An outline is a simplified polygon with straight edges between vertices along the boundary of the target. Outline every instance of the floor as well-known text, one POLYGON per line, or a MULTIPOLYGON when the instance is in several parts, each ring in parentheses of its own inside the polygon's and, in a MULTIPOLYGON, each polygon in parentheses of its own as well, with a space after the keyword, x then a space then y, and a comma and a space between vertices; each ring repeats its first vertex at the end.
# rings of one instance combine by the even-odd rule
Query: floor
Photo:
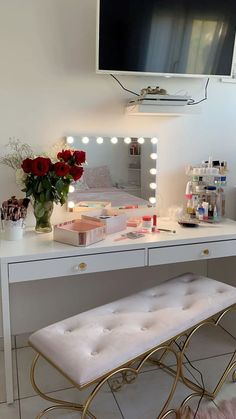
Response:
MULTIPOLYGON (((155 419, 165 395, 171 384, 171 377, 161 370, 149 364, 144 369, 137 380, 132 385, 127 385, 114 394, 107 383, 101 391, 91 409, 98 419, 155 419)), ((34 419, 39 411, 50 404, 35 395, 29 380, 29 370, 33 355, 33 350, 27 346, 27 336, 21 335, 13 338, 14 376, 14 391, 15 401, 13 405, 7 406, 5 396, 3 366, 4 361, 2 348, 0 346, 0 419, 34 419)), ((188 356, 194 366, 204 374, 204 385, 212 388, 213 384, 220 375, 226 364, 236 347, 236 340, 222 328, 202 331, 190 346, 188 356)), ((41 362, 38 371, 38 382, 46 393, 53 395, 54 397, 77 401, 83 400, 86 392, 79 392, 73 389, 67 381, 49 366, 45 362, 41 362)), ((201 408, 209 405, 216 408, 220 400, 233 398, 236 394, 236 384, 232 383, 229 377, 214 403, 206 401, 201 403, 201 408)), ((81 414, 57 411, 47 415, 45 419, 74 419, 79 418, 81 414)), ((180 402, 189 392, 183 385, 179 383, 172 405, 177 407, 180 402)), ((199 374, 189 366, 186 374, 193 374, 199 381, 199 374)), ((172 363, 171 358, 167 362, 172 363)))

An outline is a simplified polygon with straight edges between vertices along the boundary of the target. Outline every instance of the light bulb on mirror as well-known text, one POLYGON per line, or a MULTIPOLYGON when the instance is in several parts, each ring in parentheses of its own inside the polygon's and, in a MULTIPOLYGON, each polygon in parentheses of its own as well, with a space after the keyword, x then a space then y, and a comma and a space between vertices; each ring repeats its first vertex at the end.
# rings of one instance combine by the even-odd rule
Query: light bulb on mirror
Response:
POLYGON ((140 144, 143 144, 145 141, 146 140, 142 137, 141 136, 138 140, 139 145, 140 144))
POLYGON ((111 140, 112 145, 113 144, 117 144, 118 140, 118 138, 116 137, 112 137, 111 140))
POLYGON ((152 175, 156 175, 157 173, 157 169, 155 168, 151 168, 150 171, 151 176, 152 175))
POLYGON ((88 144, 89 142, 89 138, 87 137, 83 137, 82 140, 83 145, 84 144, 88 144))
POLYGON ((157 144, 158 143, 158 139, 156 137, 152 137, 154 138, 151 138, 151 143, 153 144, 157 144))
POLYGON ((102 137, 98 137, 96 141, 98 144, 102 144, 104 140, 103 139, 102 137))
POLYGON ((75 191, 75 187, 72 185, 70 185, 69 188, 69 193, 73 193, 75 191))
POLYGON ((75 205, 74 201, 68 201, 68 208, 72 209, 76 206, 75 205))
POLYGON ((73 144, 74 142, 74 138, 71 136, 69 136, 66 138, 67 144, 73 144))
POLYGON ((156 160, 157 158, 157 153, 151 153, 150 157, 152 160, 156 160))
POLYGON ((132 140, 131 139, 130 137, 126 137, 125 139, 124 137, 124 141, 126 144, 130 144, 132 140))
POLYGON ((150 196, 149 201, 151 204, 155 204, 156 202, 156 198, 155 197, 151 197, 150 196))
POLYGON ((152 182, 151 182, 149 186, 150 186, 150 188, 154 190, 154 188, 155 190, 157 186, 156 183, 152 182))

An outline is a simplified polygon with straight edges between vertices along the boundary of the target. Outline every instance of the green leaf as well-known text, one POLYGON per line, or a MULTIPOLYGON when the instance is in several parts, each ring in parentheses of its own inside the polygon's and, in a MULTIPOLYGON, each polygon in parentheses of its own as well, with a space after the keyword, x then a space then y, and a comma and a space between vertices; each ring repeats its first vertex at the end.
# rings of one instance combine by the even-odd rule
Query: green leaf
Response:
POLYGON ((42 203, 38 202, 37 201, 34 205, 34 212, 37 217, 42 217, 44 215, 45 211, 44 207, 43 207, 42 203))
POLYGON ((45 203, 45 196, 44 192, 41 192, 40 195, 39 200, 41 200, 39 201, 43 203, 44 201, 45 203))
POLYGON ((48 189, 51 187, 51 184, 48 178, 46 176, 42 178, 42 184, 43 188, 47 190, 48 189))
POLYGON ((55 185, 55 187, 57 191, 59 194, 63 191, 64 183, 62 179, 58 179, 58 180, 55 185))
POLYGON ((47 201, 51 200, 51 190, 49 189, 47 189, 45 193, 45 200, 47 201))
POLYGON ((28 188, 24 190, 26 193, 26 197, 28 197, 33 194, 33 190, 30 188, 28 188))
POLYGON ((38 181, 37 192, 40 193, 43 191, 43 187, 40 178, 38 181))

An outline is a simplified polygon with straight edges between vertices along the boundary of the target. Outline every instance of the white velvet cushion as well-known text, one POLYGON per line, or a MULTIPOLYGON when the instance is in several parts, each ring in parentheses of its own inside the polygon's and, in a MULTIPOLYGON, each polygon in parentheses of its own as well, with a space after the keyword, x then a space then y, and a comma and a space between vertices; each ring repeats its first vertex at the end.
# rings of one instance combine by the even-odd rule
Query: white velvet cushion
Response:
POLYGON ((42 354, 79 386, 83 385, 98 378, 119 366, 177 335, 201 321, 212 316, 236 302, 236 288, 214 280, 188 273, 165 282, 155 287, 91 310, 59 322, 43 329, 30 336, 30 344, 42 354))

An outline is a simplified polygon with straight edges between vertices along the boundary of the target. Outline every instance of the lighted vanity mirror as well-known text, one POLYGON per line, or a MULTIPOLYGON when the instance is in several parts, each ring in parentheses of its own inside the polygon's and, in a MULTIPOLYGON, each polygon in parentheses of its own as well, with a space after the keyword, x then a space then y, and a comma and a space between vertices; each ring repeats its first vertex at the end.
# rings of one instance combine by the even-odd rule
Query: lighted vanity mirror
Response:
POLYGON ((85 136, 67 136, 66 141, 70 148, 85 151, 87 164, 84 167, 84 174, 80 180, 70 187, 70 192, 68 200, 68 208, 74 208, 92 206, 99 206, 106 205, 118 208, 125 208, 148 207, 156 205, 157 167, 157 146, 158 142, 157 138, 106 137, 102 136, 91 137, 85 136))

